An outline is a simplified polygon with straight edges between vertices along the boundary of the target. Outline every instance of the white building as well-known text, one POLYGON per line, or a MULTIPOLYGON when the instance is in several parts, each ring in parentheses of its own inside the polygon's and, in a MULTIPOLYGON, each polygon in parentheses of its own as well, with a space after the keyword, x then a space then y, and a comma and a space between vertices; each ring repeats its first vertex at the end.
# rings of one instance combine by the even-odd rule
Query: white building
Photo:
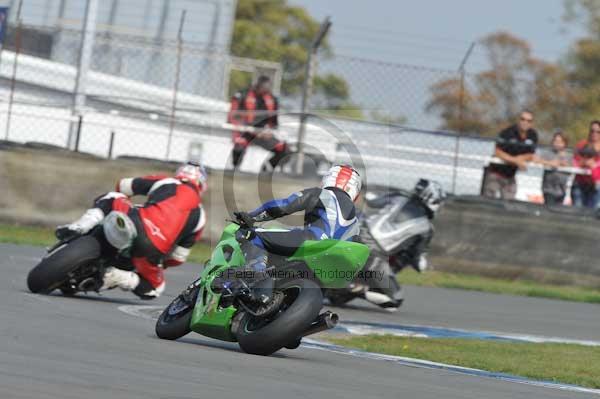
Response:
MULTIPOLYGON (((227 77, 228 52, 232 35, 236 4, 236 0, 98 0, 97 35, 92 58, 92 69, 165 87, 173 87, 176 67, 176 43, 182 12, 187 11, 182 34, 185 45, 181 62, 182 79, 181 90, 210 97, 221 98, 225 92, 227 77)), ((23 2, 21 17, 23 24, 30 29, 43 31, 47 34, 50 45, 50 59, 71 65, 77 64, 87 0, 30 0, 23 2)), ((4 0, 0 4, 11 6, 9 21, 13 27, 17 17, 16 12, 18 0, 4 0)))

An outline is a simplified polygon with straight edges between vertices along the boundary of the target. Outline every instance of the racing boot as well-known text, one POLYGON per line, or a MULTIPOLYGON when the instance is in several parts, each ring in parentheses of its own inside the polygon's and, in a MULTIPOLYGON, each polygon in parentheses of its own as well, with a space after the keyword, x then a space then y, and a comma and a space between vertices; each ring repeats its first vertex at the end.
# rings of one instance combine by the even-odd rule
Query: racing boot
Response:
POLYGON ((386 294, 370 290, 364 293, 364 299, 368 301, 389 312, 395 312, 401 307, 403 300, 403 295, 402 291, 398 291, 394 293, 392 297, 386 294))
POLYGON ((138 274, 134 272, 122 270, 114 267, 108 267, 105 272, 103 279, 103 284, 99 290, 108 290, 116 288, 120 288, 125 291, 132 291, 136 289, 140 283, 140 278, 138 274))
POLYGON ((61 241, 74 236, 86 234, 88 232, 97 225, 101 223, 104 218, 104 213, 98 208, 91 208, 86 211, 79 219, 69 224, 58 226, 55 232, 56 237, 61 241))
POLYGON ((157 298, 161 295, 165 288, 164 281, 159 287, 154 287, 145 279, 134 272, 122 270, 114 267, 107 268, 103 277, 103 284, 98 291, 108 290, 116 288, 120 288, 124 291, 130 291, 142 299, 149 300, 157 298))
POLYGON ((411 261, 411 265, 417 272, 421 273, 424 272, 427 268, 428 267, 427 254, 425 253, 421 253, 417 258, 416 256, 412 263, 411 261))

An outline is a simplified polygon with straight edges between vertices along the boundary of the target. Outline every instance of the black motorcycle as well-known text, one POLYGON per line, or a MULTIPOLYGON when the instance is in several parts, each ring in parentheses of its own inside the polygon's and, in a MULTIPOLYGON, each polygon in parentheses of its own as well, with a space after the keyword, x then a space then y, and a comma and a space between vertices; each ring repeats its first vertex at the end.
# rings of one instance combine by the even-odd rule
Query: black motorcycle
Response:
POLYGON ((367 208, 360 218, 361 227, 360 240, 371 248, 371 254, 364 267, 355 280, 343 290, 327 290, 324 295, 332 305, 339 306, 357 298, 364 299, 387 310, 398 310, 404 299, 404 293, 395 275, 408 265, 420 272, 426 268, 426 253, 434 233, 433 220, 437 211, 445 198, 445 193, 439 184, 421 178, 412 192, 399 189, 388 189, 379 191, 367 191, 364 197, 367 208))
POLYGON ((58 242, 48 249, 47 253, 35 267, 28 274, 27 283, 29 290, 33 293, 41 293, 48 294, 57 289, 66 295, 73 295, 78 292, 98 291, 102 285, 104 273, 107 267, 112 266, 127 270, 134 270, 129 258, 124 257, 106 241, 102 226, 97 226, 85 235, 74 235, 58 242))

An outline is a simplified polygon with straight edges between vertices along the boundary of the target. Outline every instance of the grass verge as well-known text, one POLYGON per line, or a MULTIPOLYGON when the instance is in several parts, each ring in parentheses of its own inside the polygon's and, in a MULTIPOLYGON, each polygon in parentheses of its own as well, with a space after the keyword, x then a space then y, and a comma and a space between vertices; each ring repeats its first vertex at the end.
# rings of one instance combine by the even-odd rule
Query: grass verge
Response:
MULTIPOLYGON (((42 227, 22 226, 18 225, 0 224, 0 243, 8 243, 26 245, 49 246, 56 242, 53 229, 42 227)), ((209 258, 211 250, 210 246, 204 243, 198 243, 193 248, 188 260, 189 262, 198 263, 202 263, 209 258)))
POLYGON ((539 343, 520 343, 497 341, 485 341, 465 339, 447 339, 409 338, 386 335, 371 335, 349 338, 327 338, 327 340, 336 344, 367 351, 420 359, 466 367, 521 376, 533 379, 565 383, 592 388, 600 388, 600 362, 596 361, 600 358, 600 347, 591 347, 569 344, 539 343))
POLYGON ((511 280, 470 275, 450 273, 437 271, 430 271, 420 274, 412 270, 407 268, 399 276, 399 280, 401 284, 431 287, 436 287, 469 290, 503 294, 509 294, 522 296, 558 299, 570 301, 592 303, 600 303, 600 290, 596 290, 589 288, 574 286, 568 286, 545 284, 530 281, 520 280, 511 280))

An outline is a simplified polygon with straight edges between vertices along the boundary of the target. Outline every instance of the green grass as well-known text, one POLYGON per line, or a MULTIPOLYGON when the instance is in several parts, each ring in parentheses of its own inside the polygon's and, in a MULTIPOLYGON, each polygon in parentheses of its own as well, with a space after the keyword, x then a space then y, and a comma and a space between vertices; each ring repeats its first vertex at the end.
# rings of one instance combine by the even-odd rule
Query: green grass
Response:
POLYGON ((48 246, 56 242, 53 230, 48 228, 39 227, 23 226, 16 225, 0 224, 0 243, 6 243, 21 244, 43 246, 48 246))
POLYGON ((593 388, 600 388, 600 347, 591 347, 569 344, 539 343, 522 343, 460 339, 448 339, 408 338, 388 335, 382 336, 371 335, 349 338, 326 338, 333 343, 367 351, 420 359, 473 368, 516 375, 538 380, 545 380, 571 384, 593 388))
POLYGON ((596 290, 584 287, 544 284, 531 281, 519 280, 511 280, 470 275, 450 273, 437 271, 430 271, 420 274, 412 270, 406 269, 400 273, 398 278, 401 284, 433 287, 437 287, 469 290, 503 294, 509 294, 523 296, 547 298, 579 302, 596 303, 600 303, 600 290, 596 290))
MULTIPOLYGON (((53 229, 41 227, 36 227, 4 224, 0 224, 0 243, 8 243, 26 245, 49 246, 56 242, 53 229)), ((211 249, 209 245, 202 243, 197 243, 193 248, 188 260, 189 262, 198 263, 202 263, 207 260, 210 255, 211 249)))

